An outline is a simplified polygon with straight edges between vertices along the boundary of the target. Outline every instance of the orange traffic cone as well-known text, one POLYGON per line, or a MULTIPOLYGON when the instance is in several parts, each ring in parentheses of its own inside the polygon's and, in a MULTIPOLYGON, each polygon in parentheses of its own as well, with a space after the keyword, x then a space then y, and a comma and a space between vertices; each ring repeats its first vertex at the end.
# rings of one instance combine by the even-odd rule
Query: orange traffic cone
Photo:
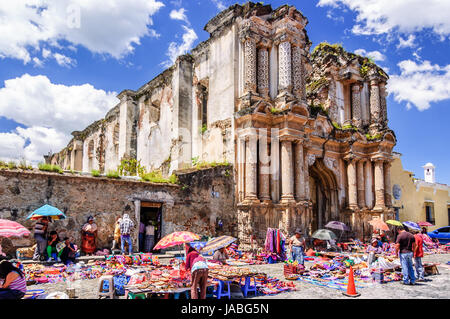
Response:
POLYGON ((356 290, 354 280, 354 276, 353 269, 350 265, 350 268, 348 280, 347 292, 343 292, 343 294, 349 297, 356 297, 360 296, 360 294, 356 292, 356 290))

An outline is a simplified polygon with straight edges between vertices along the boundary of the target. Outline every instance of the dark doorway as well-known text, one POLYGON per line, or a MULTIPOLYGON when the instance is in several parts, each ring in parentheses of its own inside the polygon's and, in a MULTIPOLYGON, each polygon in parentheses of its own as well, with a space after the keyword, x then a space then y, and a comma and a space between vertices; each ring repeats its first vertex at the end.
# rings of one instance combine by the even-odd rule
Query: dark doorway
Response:
MULTIPOLYGON (((141 202, 140 220, 146 227, 151 224, 155 225, 154 226, 154 242, 151 248, 151 250, 155 244, 161 239, 162 213, 162 203, 154 202, 141 202)), ((145 234, 144 239, 142 243, 139 244, 139 252, 145 252, 145 234)))

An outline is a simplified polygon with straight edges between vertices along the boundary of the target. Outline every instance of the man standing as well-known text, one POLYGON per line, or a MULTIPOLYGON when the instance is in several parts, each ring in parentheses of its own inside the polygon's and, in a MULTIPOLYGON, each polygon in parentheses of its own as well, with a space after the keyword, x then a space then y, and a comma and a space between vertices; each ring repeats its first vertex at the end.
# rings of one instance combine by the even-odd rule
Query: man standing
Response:
POLYGON ((47 246, 47 237, 48 223, 49 221, 47 217, 43 217, 35 224, 34 231, 34 238, 36 241, 36 248, 33 256, 33 260, 45 260, 45 253, 47 246))
POLYGON ((422 259, 424 255, 423 248, 423 239, 422 234, 418 231, 414 231, 415 245, 416 246, 414 252, 414 260, 416 272, 418 277, 417 281, 425 281, 424 274, 424 268, 422 263, 422 259))
POLYGON ((415 277, 413 265, 413 253, 416 247, 415 241, 415 237, 410 233, 406 231, 402 226, 398 226, 398 236, 396 242, 396 253, 398 253, 402 269, 403 279, 403 285, 415 285, 415 277))
POLYGON ((145 224, 144 224, 141 219, 139 226, 139 233, 138 237, 139 249, 140 252, 143 252, 144 250, 145 230, 145 224))
POLYGON ((132 244, 131 233, 134 227, 134 223, 130 218, 128 214, 124 214, 121 222, 120 223, 121 243, 121 250, 122 254, 125 254, 124 246, 125 242, 128 244, 128 248, 129 254, 130 256, 132 253, 132 244))
POLYGON ((298 261, 299 265, 304 265, 304 258, 303 254, 305 247, 305 240, 302 236, 302 232, 300 228, 297 228, 294 235, 289 239, 289 246, 291 253, 293 262, 294 261, 298 261))

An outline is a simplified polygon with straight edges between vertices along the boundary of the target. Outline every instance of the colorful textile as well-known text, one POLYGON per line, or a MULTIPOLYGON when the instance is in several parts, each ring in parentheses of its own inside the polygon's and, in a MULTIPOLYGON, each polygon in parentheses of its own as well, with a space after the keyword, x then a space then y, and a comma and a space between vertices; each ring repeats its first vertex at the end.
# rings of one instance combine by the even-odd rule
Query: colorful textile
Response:
POLYGON ((83 252, 88 253, 94 253, 96 249, 96 244, 95 235, 91 233, 85 232, 82 236, 82 244, 81 248, 83 252))

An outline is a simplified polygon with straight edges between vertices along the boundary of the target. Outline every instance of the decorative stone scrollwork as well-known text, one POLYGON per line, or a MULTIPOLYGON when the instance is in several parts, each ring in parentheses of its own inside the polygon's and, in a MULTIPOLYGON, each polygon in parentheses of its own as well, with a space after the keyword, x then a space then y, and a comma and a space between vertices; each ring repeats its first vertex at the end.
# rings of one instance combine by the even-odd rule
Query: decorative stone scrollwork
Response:
POLYGON ((360 85, 355 83, 352 87, 352 103, 353 123, 354 125, 359 128, 362 124, 362 119, 361 100, 361 96, 360 85))
POLYGON ((244 48, 245 70, 245 90, 247 91, 256 92, 256 85, 257 77, 256 72, 257 66, 256 68, 257 63, 256 56, 256 42, 252 39, 246 39, 244 43, 244 48))
POLYGON ((269 58, 268 49, 266 48, 260 48, 258 51, 258 92, 263 96, 267 96, 269 91, 269 58))
POLYGON ((292 77, 291 64, 291 44, 286 41, 279 43, 279 91, 288 91, 292 88, 291 81, 292 77))
POLYGON ((370 95, 370 108, 371 118, 375 121, 371 121, 378 123, 380 120, 380 93, 378 83, 377 81, 371 81, 370 90, 371 90, 370 95))
POLYGON ((292 49, 292 61, 293 83, 293 89, 298 98, 303 99, 305 98, 305 94, 304 75, 305 77, 302 58, 302 51, 300 47, 295 45, 292 49))

